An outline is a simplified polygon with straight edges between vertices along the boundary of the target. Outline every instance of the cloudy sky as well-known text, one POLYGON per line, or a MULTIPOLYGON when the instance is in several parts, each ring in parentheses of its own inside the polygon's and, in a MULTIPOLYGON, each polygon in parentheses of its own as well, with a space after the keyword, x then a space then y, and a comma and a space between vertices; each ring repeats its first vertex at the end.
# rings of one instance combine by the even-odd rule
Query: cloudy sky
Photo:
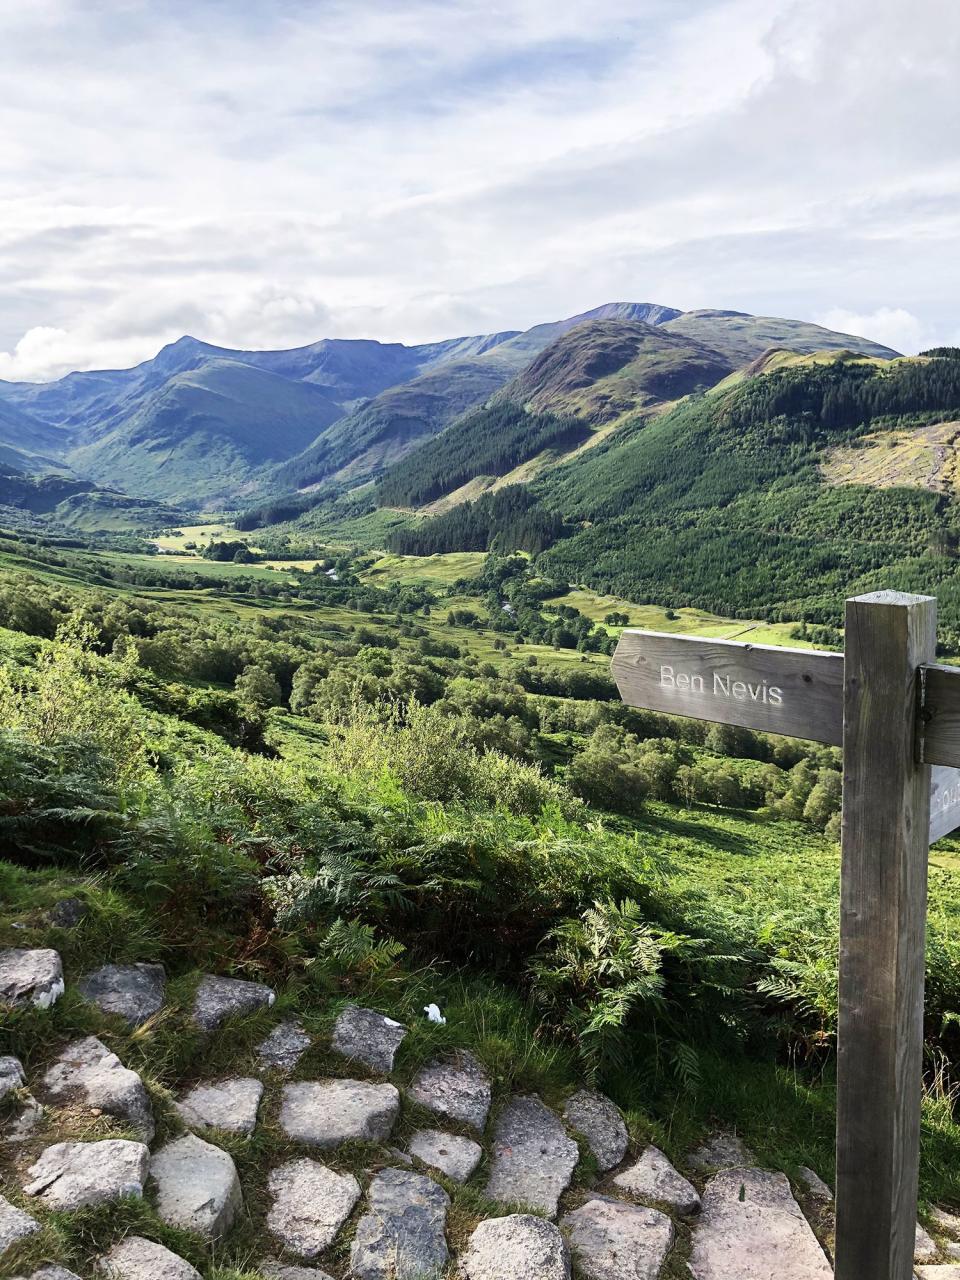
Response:
POLYGON ((0 0, 0 378, 44 379, 75 368, 131 365, 185 332, 226 346, 289 346, 333 335, 412 341, 528 325, 614 300, 653 301, 685 308, 716 306, 814 319, 907 349, 960 339, 960 7, 956 0, 444 0, 28 0, 0 0))

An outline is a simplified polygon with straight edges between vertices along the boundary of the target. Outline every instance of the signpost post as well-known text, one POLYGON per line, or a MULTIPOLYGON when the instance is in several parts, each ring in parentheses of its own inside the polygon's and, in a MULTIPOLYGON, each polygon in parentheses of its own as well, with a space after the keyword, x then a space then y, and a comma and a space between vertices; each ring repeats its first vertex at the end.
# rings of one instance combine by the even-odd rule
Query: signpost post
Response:
POLYGON ((879 592, 847 600, 844 654, 786 649, 644 631, 623 631, 611 665, 621 696, 628 705, 843 746, 843 775, 835 1273, 837 1280, 908 1280, 912 1277, 918 1178, 927 866, 927 847, 960 823, 960 669, 935 664, 936 602, 930 597, 879 592))

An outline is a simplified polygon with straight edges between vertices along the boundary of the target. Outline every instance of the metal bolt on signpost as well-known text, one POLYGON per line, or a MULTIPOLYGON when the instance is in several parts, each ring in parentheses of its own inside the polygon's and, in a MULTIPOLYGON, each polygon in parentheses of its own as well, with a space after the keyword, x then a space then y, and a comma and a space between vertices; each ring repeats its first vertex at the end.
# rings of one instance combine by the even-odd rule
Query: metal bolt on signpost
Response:
POLYGON ((611 664, 622 699, 632 706, 842 746, 843 766, 835 1274, 838 1280, 912 1280, 919 1160, 927 868, 929 845, 960 825, 960 669, 935 663, 936 603, 934 598, 882 591, 846 601, 845 654, 787 649, 645 631, 624 630, 611 664))

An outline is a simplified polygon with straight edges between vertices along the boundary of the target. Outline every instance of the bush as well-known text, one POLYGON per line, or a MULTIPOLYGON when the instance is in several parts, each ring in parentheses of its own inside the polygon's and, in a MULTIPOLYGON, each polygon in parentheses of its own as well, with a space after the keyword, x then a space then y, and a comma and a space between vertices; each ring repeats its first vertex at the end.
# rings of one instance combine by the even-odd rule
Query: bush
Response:
POLYGON ((595 807, 629 815, 639 814, 642 810, 644 797, 647 793, 647 784, 639 771, 619 761, 616 756, 596 749, 589 749, 573 757, 567 771, 567 780, 574 793, 595 807))

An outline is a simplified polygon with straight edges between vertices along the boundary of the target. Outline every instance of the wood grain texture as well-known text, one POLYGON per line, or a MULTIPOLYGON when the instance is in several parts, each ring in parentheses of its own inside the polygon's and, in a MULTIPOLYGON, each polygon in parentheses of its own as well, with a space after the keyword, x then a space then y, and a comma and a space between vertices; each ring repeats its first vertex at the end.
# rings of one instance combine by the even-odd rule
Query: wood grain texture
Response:
POLYGON ((929 663, 921 667, 920 722, 918 733, 920 758, 927 763, 960 767, 960 667, 929 663))
POLYGON ((836 1280, 908 1280, 912 1277, 918 1177, 928 833, 930 820, 930 769, 916 758, 916 728, 920 665, 930 661, 935 651, 936 605, 933 599, 883 592, 848 600, 846 610, 839 1026, 838 1063, 836 1280))
POLYGON ((840 654, 791 649, 638 630, 624 630, 612 660, 612 672, 623 700, 631 706, 812 740, 838 746, 842 743, 843 658, 840 654))

